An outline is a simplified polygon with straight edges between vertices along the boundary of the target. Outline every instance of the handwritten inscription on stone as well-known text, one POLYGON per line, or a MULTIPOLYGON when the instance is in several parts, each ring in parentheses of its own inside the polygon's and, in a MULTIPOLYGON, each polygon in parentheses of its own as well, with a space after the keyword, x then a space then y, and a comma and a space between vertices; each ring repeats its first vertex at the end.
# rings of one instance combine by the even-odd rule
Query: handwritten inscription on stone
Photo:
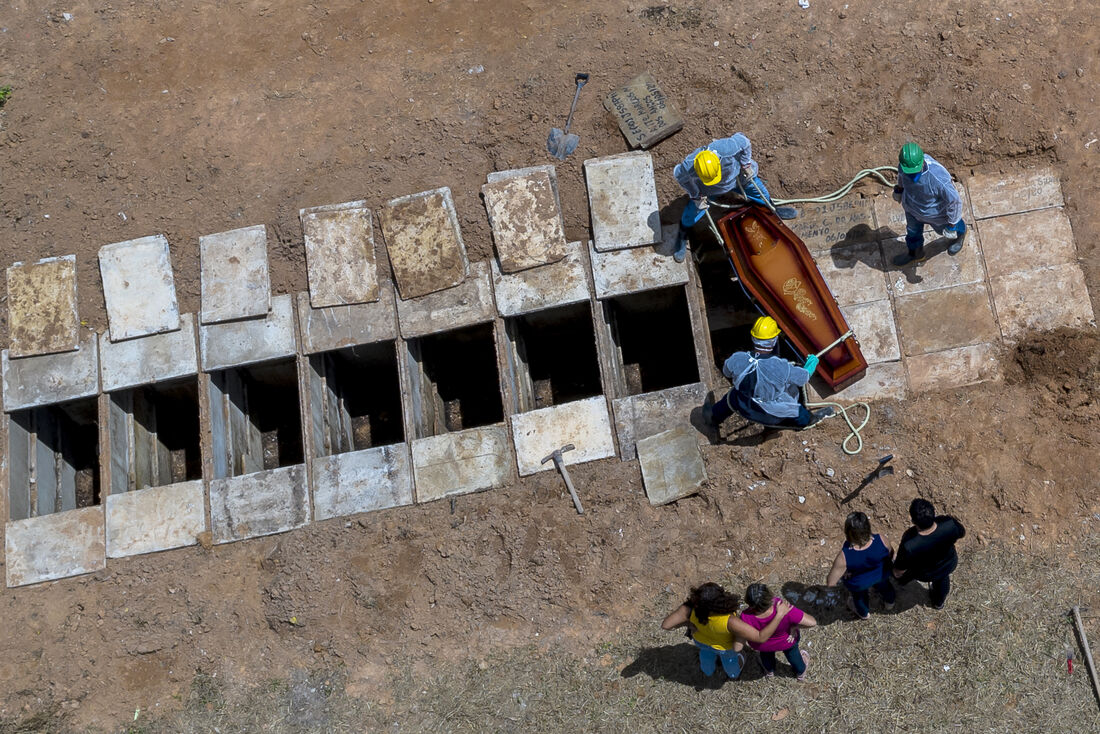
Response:
POLYGON ((681 129, 683 125, 683 118, 649 73, 642 73, 624 86, 611 92, 604 101, 605 108, 617 116, 620 128, 631 147, 646 149, 681 129))
POLYGON ((847 199, 829 203, 808 205, 799 208, 799 217, 786 223, 811 251, 820 251, 841 243, 851 243, 873 240, 875 236, 870 201, 865 199, 847 199))

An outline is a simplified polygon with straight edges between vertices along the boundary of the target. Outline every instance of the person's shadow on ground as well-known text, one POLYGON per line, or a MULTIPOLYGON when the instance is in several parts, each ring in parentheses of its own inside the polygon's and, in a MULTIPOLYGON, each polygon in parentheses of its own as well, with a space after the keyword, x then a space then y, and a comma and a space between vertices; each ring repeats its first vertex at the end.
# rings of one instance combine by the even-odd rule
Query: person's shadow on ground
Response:
POLYGON ((920 267, 930 259, 947 251, 952 241, 945 237, 938 237, 924 245, 925 257, 923 261, 900 266, 893 264, 893 258, 907 250, 903 243, 893 245, 892 242, 904 236, 904 231, 900 233, 889 227, 881 227, 876 230, 868 225, 863 224, 850 228, 843 239, 833 244, 829 251, 836 269, 850 269, 860 262, 873 269, 888 273, 901 272, 910 284, 922 283, 923 279, 919 272, 920 267), (879 242, 884 243, 880 253, 879 242))
MULTIPOLYGON (((640 674, 644 674, 655 680, 664 680, 693 687, 698 691, 719 689, 729 681, 719 663, 713 676, 704 676, 699 666, 699 649, 689 641, 677 644, 643 648, 639 652, 637 658, 620 672, 622 678, 631 678, 640 674)), ((755 654, 746 646, 743 652, 746 660, 744 668, 738 681, 756 680, 763 677, 763 673, 758 663, 754 662, 755 654)))
MULTIPOLYGON (((781 595, 793 605, 810 614, 817 620, 819 626, 826 626, 838 622, 851 622, 860 621, 848 607, 849 592, 841 585, 831 587, 815 584, 806 584, 792 581, 782 584, 781 595)), ((927 602, 927 594, 919 584, 900 585, 895 580, 894 584, 897 594, 894 609, 887 611, 880 598, 875 590, 870 591, 872 615, 897 615, 927 602)))

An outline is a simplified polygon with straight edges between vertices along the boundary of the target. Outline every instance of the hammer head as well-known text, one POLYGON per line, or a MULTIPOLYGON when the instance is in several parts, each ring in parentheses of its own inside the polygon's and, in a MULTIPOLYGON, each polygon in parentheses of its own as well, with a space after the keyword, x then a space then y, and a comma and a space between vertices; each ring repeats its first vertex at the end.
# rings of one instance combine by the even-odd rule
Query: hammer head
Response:
POLYGON ((566 444, 541 460, 541 463, 544 464, 552 460, 556 460, 560 461, 564 452, 576 449, 573 444, 566 444))

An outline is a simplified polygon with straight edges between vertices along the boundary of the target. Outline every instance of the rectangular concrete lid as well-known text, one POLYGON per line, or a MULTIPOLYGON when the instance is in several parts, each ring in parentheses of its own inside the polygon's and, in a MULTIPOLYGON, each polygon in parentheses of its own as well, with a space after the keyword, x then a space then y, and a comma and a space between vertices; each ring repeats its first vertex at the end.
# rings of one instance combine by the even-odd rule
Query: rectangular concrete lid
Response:
POLYGON ((76 350, 78 343, 78 323, 75 254, 59 257, 47 258, 34 263, 14 263, 6 272, 9 317, 10 353, 13 358, 76 350))
POLYGON ((315 308, 370 302, 378 299, 378 280, 372 214, 361 200, 342 204, 321 206, 300 210, 300 216, 305 244, 311 305, 315 308))
POLYGON ((201 323, 208 324, 265 315, 269 312, 271 304, 266 228, 263 224, 200 237, 201 323))
POLYGON ((468 261, 451 192, 448 186, 391 200, 379 209, 380 224, 399 293, 402 299, 413 298, 458 285, 467 275, 468 261))
POLYGON ((482 190, 501 270, 509 273, 559 261, 564 257, 566 243, 561 213, 549 174, 544 171, 534 171, 526 175, 514 176, 485 184, 482 190))
POLYGON ((661 241, 661 225, 652 156, 645 152, 635 152, 586 160, 584 164, 592 226, 594 247, 600 251, 656 244, 661 241))
POLYGON ((163 235, 156 235, 107 245, 99 249, 99 262, 111 341, 117 341, 171 331, 179 329, 179 315, 168 241, 163 235))

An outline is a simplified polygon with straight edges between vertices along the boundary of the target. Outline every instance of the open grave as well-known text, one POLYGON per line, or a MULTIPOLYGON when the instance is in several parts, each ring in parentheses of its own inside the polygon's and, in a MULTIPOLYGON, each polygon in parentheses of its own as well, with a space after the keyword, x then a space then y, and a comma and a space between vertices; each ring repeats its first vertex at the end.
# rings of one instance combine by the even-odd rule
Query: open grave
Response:
POLYGON ((519 413, 600 395, 602 387, 590 306, 583 302, 533 312, 505 319, 507 359, 512 372, 506 377, 512 381, 519 413))
POLYGON ((612 365, 615 397, 635 395, 698 382, 700 378, 686 296, 682 286, 620 296, 602 301, 603 317, 609 328, 613 353, 612 365))
POLYGON ((314 456, 326 456, 403 442, 405 438, 401 412, 400 389, 394 345, 392 340, 312 355, 308 357, 310 386, 309 421, 313 437, 314 456))
POLYGON ((10 414, 9 431, 9 520, 16 521, 81 508, 97 506, 101 501, 97 406, 94 397, 64 403, 16 411, 10 414))
POLYGON ((210 436, 213 474, 210 487, 211 519, 215 542, 222 542, 280 532, 305 523, 309 518, 303 462, 304 458, 297 366, 293 357, 222 369, 208 374, 210 436))
POLYGON ((411 380, 413 428, 416 439, 498 423, 503 420, 503 408, 500 391, 492 323, 486 323, 411 339, 407 342, 411 380))
POLYGON ((110 434, 110 493, 114 494, 202 479, 202 462, 200 446, 198 387, 196 377, 179 380, 118 391, 109 395, 108 422, 110 434))

